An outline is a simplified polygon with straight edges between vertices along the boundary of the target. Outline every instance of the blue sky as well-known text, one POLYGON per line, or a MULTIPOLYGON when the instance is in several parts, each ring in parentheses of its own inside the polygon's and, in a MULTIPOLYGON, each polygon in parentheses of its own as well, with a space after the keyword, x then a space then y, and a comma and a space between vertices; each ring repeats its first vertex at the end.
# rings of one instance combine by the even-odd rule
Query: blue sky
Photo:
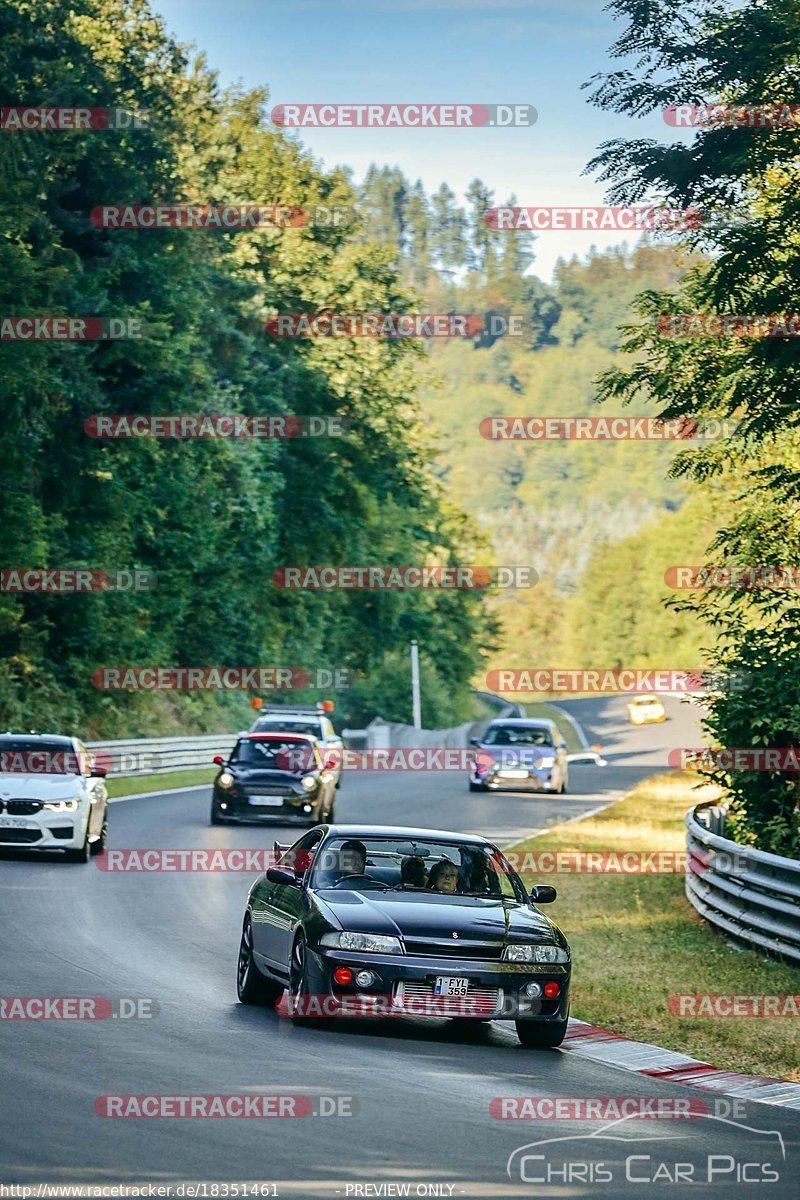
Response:
MULTIPOLYGON (((606 52, 623 27, 603 10, 602 0, 348 0, 150 0, 179 41, 197 43, 224 84, 241 81, 247 86, 268 86, 271 104, 290 102, 416 102, 531 103, 538 109, 538 123, 530 129, 304 129, 300 138, 325 165, 348 164, 360 180, 370 162, 397 164, 413 180, 420 177, 430 192, 444 179, 460 196, 476 175, 494 189, 497 204, 516 194, 519 205, 589 205, 603 202, 603 188, 581 173, 600 141, 617 135, 665 138, 671 132, 658 116, 636 120, 594 109, 580 85, 595 73, 613 66, 606 52)), ((622 244, 622 233, 544 232, 537 237, 534 272, 549 280, 558 256, 585 255, 591 245, 622 244)))

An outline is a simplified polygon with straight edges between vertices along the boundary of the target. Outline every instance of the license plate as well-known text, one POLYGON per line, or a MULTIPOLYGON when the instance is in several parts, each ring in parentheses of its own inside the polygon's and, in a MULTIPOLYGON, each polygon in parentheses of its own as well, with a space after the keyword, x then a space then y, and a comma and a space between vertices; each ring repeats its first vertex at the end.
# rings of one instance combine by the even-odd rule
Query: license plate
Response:
POLYGON ((282 807, 284 802, 282 797, 252 796, 248 798, 249 805, 257 806, 282 807))
POLYGON ((509 769, 501 772, 502 778, 513 779, 527 779, 529 775, 529 771, 520 769, 509 769))
POLYGON ((436 978, 434 990, 434 995, 441 996, 466 996, 468 992, 469 979, 461 977, 444 977, 440 976, 436 978))
POLYGON ((0 826, 5 828, 10 827, 18 828, 19 827, 26 827, 28 821, 23 817, 6 817, 0 817, 0 826))

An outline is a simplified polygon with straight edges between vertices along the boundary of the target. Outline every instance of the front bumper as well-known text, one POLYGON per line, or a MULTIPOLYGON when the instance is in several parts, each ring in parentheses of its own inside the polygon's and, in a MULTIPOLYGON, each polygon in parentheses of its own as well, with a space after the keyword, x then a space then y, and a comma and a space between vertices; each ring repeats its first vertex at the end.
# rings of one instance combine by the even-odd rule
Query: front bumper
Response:
POLYGON ((0 814, 0 850, 42 851, 79 849, 84 845, 89 813, 88 803, 84 803, 75 810, 62 812, 43 810, 37 813, 16 817, 9 817, 5 812, 0 814), (3 824, 11 820, 14 824, 3 824))
POLYGON ((253 795, 252 799, 276 801, 268 804, 250 803, 251 795, 246 792, 238 792, 233 796, 229 790, 214 788, 213 803, 220 817, 227 820, 243 823, 277 821, 282 824, 301 823, 306 824, 313 819, 319 803, 319 793, 288 793, 283 796, 273 796, 253 795))
POLYGON ((485 775, 479 775, 476 771, 470 774, 470 781, 493 791, 498 790, 546 792, 555 789, 554 776, 556 772, 555 768, 528 768, 522 776, 523 767, 518 769, 518 775, 509 776, 506 770, 491 772, 485 775))
POLYGON ((309 952, 314 968, 318 995, 335 998, 376 997, 382 1000, 382 1014, 390 1016, 456 1016, 481 1020, 531 1019, 545 1023, 556 1023, 566 1020, 569 1010, 569 992, 571 964, 546 964, 510 963, 505 961, 455 960, 451 957, 363 954, 343 950, 317 947, 309 952), (432 988, 438 976, 465 978, 469 981, 469 990, 462 1003, 433 1005, 429 1012, 422 1002, 423 989, 432 988), (340 966, 348 966, 355 972, 368 969, 377 977, 369 988, 341 987, 333 982, 333 971, 340 966), (534 982, 543 985, 548 982, 558 982, 560 990, 558 997, 531 999, 524 994, 525 985, 534 982))

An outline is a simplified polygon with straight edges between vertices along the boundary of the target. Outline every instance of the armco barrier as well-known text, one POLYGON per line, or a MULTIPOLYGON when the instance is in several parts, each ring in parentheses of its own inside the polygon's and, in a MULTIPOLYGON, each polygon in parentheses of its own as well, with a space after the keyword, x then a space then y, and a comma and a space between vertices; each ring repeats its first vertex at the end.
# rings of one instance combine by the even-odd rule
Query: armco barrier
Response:
POLYGON ((708 811, 712 806, 705 804, 694 807, 686 816, 688 858, 685 893, 697 912, 713 925, 736 941, 800 964, 800 862, 744 846, 713 833, 709 827, 714 815, 708 811))
POLYGON ((95 754, 102 754, 111 775, 119 776, 143 775, 203 766, 211 767, 214 755, 220 754, 227 755, 234 746, 237 734, 233 733, 189 737, 183 736, 157 739, 130 739, 87 743, 88 748, 95 754))

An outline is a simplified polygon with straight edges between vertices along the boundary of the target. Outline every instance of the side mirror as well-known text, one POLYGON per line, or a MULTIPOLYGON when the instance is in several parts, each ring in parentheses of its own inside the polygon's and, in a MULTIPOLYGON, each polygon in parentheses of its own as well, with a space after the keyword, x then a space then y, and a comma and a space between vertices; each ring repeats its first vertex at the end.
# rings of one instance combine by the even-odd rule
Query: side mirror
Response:
POLYGON ((557 743, 557 749, 565 751, 567 750, 567 743, 562 740, 557 743))
POLYGON ((480 743, 478 738, 476 737, 471 737, 469 740, 469 744, 473 746, 478 746, 480 743))
POLYGON ((212 760, 214 764, 221 766, 224 765, 225 761, 224 757, 221 755, 215 755, 212 760))
POLYGON ((533 903, 540 904, 546 904, 554 902, 557 897, 557 892, 555 888, 549 885, 537 885, 530 889, 530 897, 533 903))
POLYGON ((277 884, 299 887, 301 883, 292 872, 278 867, 269 867, 266 872, 267 881, 277 884))

